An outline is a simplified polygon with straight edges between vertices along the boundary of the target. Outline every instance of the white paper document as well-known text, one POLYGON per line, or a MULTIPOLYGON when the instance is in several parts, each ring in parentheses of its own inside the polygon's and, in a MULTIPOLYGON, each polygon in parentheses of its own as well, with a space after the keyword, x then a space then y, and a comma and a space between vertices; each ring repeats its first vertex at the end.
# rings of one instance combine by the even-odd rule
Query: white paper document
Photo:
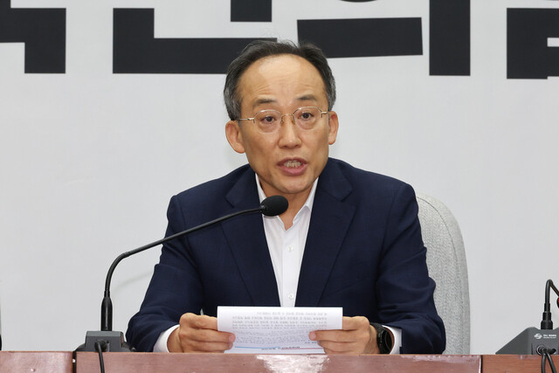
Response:
POLYGON ((314 341, 309 340, 309 332, 319 330, 333 330, 342 328, 342 307, 333 308, 279 307, 218 307, 217 315, 218 323, 218 330, 234 333, 236 337, 233 347, 228 353, 260 353, 283 354, 317 354, 324 353, 323 349, 314 341))

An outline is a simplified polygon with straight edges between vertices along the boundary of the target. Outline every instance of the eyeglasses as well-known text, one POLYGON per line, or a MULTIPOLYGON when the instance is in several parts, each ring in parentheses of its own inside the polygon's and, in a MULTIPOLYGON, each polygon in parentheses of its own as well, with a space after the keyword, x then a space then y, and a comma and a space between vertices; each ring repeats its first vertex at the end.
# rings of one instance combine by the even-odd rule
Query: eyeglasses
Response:
POLYGON ((268 134, 274 133, 278 131, 283 121, 284 116, 293 116, 293 121, 301 130, 311 130, 316 127, 317 124, 324 114, 328 114, 328 111, 323 111, 317 107, 311 106, 297 108, 292 114, 283 114, 276 110, 269 109, 260 111, 254 114, 254 117, 250 118, 240 118, 236 121, 251 121, 256 124, 257 128, 261 133, 268 134))

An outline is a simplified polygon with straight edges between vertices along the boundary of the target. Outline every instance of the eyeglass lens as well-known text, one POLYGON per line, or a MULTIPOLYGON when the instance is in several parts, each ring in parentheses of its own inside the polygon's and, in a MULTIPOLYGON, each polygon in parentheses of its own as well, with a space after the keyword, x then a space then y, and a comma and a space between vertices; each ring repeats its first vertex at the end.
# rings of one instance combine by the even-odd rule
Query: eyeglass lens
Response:
POLYGON ((287 116, 292 116, 295 123, 298 127, 304 130, 309 130, 313 128, 320 118, 322 113, 320 109, 316 107, 300 107, 292 114, 283 114, 275 110, 264 110, 255 114, 254 119, 255 123, 262 132, 269 133, 277 131, 281 125, 283 118, 287 116))

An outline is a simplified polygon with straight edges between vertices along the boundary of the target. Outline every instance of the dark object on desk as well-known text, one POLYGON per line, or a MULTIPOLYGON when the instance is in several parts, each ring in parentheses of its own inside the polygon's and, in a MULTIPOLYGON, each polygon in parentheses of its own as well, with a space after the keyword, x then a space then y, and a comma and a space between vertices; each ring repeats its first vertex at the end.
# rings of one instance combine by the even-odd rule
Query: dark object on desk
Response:
POLYGON ((531 327, 524 330, 502 348, 495 353, 498 354, 538 355, 542 355, 543 348, 554 350, 556 350, 550 354, 557 354, 559 350, 559 328, 552 330, 538 329, 534 327, 531 327))
MULTIPOLYGON (((549 354, 558 354, 559 348, 559 328, 553 330, 553 323, 551 319, 550 294, 551 288, 559 296, 559 291, 550 279, 546 283, 544 310, 541 323, 541 330, 534 327, 528 328, 519 334, 502 348, 495 353, 500 354, 534 354, 543 355, 547 349, 549 354)), ((559 308, 559 298, 556 302, 559 308)))

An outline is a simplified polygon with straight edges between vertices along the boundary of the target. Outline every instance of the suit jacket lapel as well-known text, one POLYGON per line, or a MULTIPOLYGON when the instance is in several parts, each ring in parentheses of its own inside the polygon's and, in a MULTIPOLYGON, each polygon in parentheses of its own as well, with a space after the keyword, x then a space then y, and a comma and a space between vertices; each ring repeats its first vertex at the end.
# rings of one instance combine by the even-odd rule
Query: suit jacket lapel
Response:
MULTIPOLYGON (((241 216, 222 223, 223 230, 242 278, 255 306, 280 306, 276 281, 263 227, 262 216, 256 213, 251 215, 241 216)), ((259 205, 259 201, 254 172, 249 168, 241 177, 228 194, 226 198, 236 211, 253 208, 259 205)))
POLYGON ((312 215, 299 278, 296 305, 301 306, 313 307, 318 305, 325 286, 348 230, 356 208, 341 201, 352 191, 352 187, 340 170, 337 164, 330 161, 320 176, 314 201, 312 215))

